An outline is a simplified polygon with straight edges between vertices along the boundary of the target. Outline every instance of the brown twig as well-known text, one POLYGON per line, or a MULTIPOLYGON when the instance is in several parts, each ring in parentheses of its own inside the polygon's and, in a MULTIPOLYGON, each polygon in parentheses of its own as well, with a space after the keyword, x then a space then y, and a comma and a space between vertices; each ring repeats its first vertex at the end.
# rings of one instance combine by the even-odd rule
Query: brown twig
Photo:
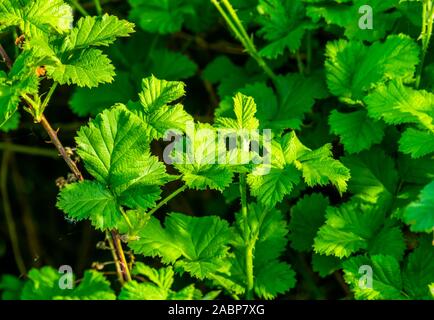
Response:
POLYGON ((119 235, 117 231, 112 229, 111 233, 115 249, 117 252, 117 256, 118 256, 122 272, 126 281, 131 281, 131 277, 127 262, 123 251, 119 235))
POLYGON ((41 118, 41 125, 42 125, 49 136, 51 140, 51 141, 55 146, 66 163, 78 180, 81 181, 85 179, 83 177, 75 162, 70 158, 62 144, 58 138, 57 133, 57 131, 54 131, 44 115, 42 115, 41 118))
POLYGON ((0 45, 0 54, 6 64, 6 67, 7 65, 8 69, 11 69, 12 67, 12 61, 9 57, 7 53, 1 44, 0 45))
POLYGON ((118 276, 119 282, 123 285, 125 281, 124 280, 123 273, 120 266, 120 260, 119 262, 117 251, 116 253, 116 248, 113 241, 113 237, 111 235, 107 230, 106 233, 106 238, 109 244, 109 245, 112 255, 115 265, 117 274, 118 276))

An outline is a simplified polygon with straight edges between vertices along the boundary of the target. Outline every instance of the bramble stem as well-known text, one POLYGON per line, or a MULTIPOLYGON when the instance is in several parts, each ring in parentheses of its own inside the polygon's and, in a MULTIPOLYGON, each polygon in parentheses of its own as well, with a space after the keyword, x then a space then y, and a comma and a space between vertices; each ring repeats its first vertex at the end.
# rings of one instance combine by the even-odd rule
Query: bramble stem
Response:
POLYGON ((125 212, 125 211, 121 205, 119 208, 123 217, 125 220, 127 224, 130 229, 133 229, 133 227, 126 213, 125 212))
POLYGON ((62 144, 58 138, 57 133, 58 132, 53 130, 50 124, 44 115, 41 116, 41 120, 40 122, 49 136, 52 142, 66 163, 78 180, 82 181, 84 179, 82 175, 75 162, 70 158, 62 144))
POLYGON ((84 16, 89 16, 89 14, 84 7, 77 1, 79 0, 70 0, 71 5, 84 16))
POLYGON ((127 282, 132 280, 129 269, 128 264, 126 260, 118 232, 116 230, 112 230, 111 233, 114 245, 115 250, 119 259, 120 264, 122 273, 124 277, 125 281, 127 281, 127 282))
POLYGON ((159 209, 166 204, 172 199, 182 192, 187 189, 187 186, 185 185, 176 190, 168 196, 161 201, 152 209, 146 214, 149 216, 150 216, 156 212, 159 209))
POLYGON ((20 145, 9 143, 1 143, 0 141, 0 150, 7 150, 18 153, 33 155, 38 156, 42 156, 54 158, 58 159, 58 154, 54 150, 42 148, 26 146, 24 145, 20 145))
POLYGON ((267 75, 271 80, 276 81, 277 78, 275 74, 262 57, 257 50, 255 46, 251 37, 247 33, 247 32, 239 18, 236 12, 229 1, 230 0, 211 0, 211 1, 217 9, 235 35, 242 44, 249 55, 254 59, 267 75), (225 7, 224 9, 221 4, 225 7))
POLYGON ((3 209, 5 216, 7 226, 12 246, 12 250, 14 255, 15 261, 19 270, 22 275, 26 275, 26 270, 19 245, 17 232, 15 222, 13 216, 12 211, 9 200, 9 196, 7 187, 7 183, 8 169, 11 153, 8 149, 3 154, 1 166, 1 173, 0 186, 2 198, 3 205, 3 209))
POLYGON ((118 276, 118 279, 123 286, 124 282, 123 274, 121 269, 120 264, 112 238, 109 232, 107 230, 106 232, 106 238, 109 244, 110 249, 112 254, 113 259, 115 264, 117 276, 118 276))
POLYGON ((103 12, 101 5, 100 0, 94 0, 95 6, 97 13, 98 16, 100 16, 104 13, 103 12))
POLYGON ((433 0, 423 0, 422 25, 422 29, 421 34, 418 38, 422 40, 422 53, 420 63, 417 72, 416 79, 416 83, 415 85, 416 89, 419 88, 420 84, 425 60, 433 30, 434 14, 433 0))
POLYGON ((41 107, 41 113, 43 113, 48 104, 58 85, 57 81, 56 83, 55 81, 52 86, 51 86, 49 91, 47 95, 43 101, 41 107))
POLYGON ((244 235, 243 233, 246 248, 245 252, 246 274, 246 299, 251 300, 253 299, 254 278, 253 269, 253 251, 255 243, 251 238, 250 229, 248 221, 247 195, 246 174, 242 173, 240 176, 240 184, 241 206, 241 211, 244 223, 244 235))

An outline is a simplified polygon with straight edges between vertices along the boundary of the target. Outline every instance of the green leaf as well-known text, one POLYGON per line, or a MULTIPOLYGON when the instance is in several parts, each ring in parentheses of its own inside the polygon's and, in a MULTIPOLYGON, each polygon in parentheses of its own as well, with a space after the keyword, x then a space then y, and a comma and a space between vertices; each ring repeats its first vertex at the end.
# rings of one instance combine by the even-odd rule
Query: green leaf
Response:
POLYGON ((304 3, 300 0, 260 0, 258 6, 259 17, 258 21, 261 27, 258 33, 271 43, 260 50, 260 54, 266 57, 274 59, 288 49, 293 53, 300 48, 302 39, 306 30, 311 29, 313 25, 306 17, 304 3))
POLYGON ((330 183, 336 187, 340 194, 346 191, 347 187, 347 182, 350 178, 350 171, 340 162, 332 158, 331 144, 327 144, 322 147, 315 150, 306 152, 305 154, 298 158, 296 165, 299 169, 301 168, 303 177, 308 186, 312 187, 316 185, 324 186, 330 183))
POLYGON ((174 282, 174 272, 172 267, 162 268, 158 269, 158 270, 150 267, 141 262, 137 262, 134 267, 132 271, 133 275, 142 275, 146 276, 150 280, 159 287, 165 289, 169 290, 174 282))
POLYGON ((173 263, 178 268, 200 279, 206 278, 210 274, 218 271, 224 266, 223 259, 227 254, 229 241, 231 237, 231 233, 227 222, 215 216, 200 217, 192 217, 177 213, 171 213, 166 219, 164 229, 155 218, 151 218, 148 224, 143 228, 139 234, 139 239, 134 241, 129 241, 129 246, 137 253, 146 256, 157 256, 161 257, 164 263, 173 263))
POLYGON ((399 173, 399 177, 404 181, 412 184, 421 185, 425 185, 431 182, 434 178, 434 159, 427 157, 416 159, 404 155, 400 155, 397 160, 397 168, 399 173))
POLYGON ((59 300, 115 300, 116 296, 110 287, 110 282, 105 278, 103 274, 93 270, 85 271, 83 279, 77 287, 73 289, 72 293, 69 295, 53 298, 59 300))
POLYGON ((60 84, 76 84, 80 87, 97 87, 99 83, 111 83, 115 74, 113 65, 112 65, 110 60, 101 50, 91 48, 65 55, 62 56, 59 63, 46 66, 47 73, 52 79, 60 84))
POLYGON ((140 119, 131 113, 121 104, 100 114, 86 126, 81 128, 76 139, 78 147, 77 152, 84 161, 86 169, 95 177, 97 181, 109 188, 117 198, 120 205, 124 205, 134 208, 146 209, 153 206, 161 193, 160 186, 172 179, 166 174, 164 164, 158 161, 158 158, 150 154, 148 132, 140 119))
POLYGON ((4 0, 0 5, 0 30, 12 26, 18 26, 27 37, 31 38, 38 37, 42 35, 53 34, 59 33, 60 34, 68 32, 72 28, 73 16, 72 8, 62 0, 53 0, 49 1, 43 0, 26 1, 16 0, 4 0))
POLYGON ((404 299, 404 297, 401 293, 403 284, 402 286, 401 272, 399 264, 393 257, 384 255, 375 255, 370 258, 363 256, 354 257, 348 260, 343 263, 345 281, 349 284, 354 294, 356 299, 366 299, 370 300, 389 299, 404 299), (361 277, 366 274, 366 270, 362 269, 360 274, 359 271, 361 266, 367 266, 372 268, 372 288, 369 288, 366 283, 362 283, 362 287, 359 283, 361 277))
POLYGON ((313 254, 312 257, 312 265, 313 271, 318 272, 321 277, 325 277, 332 274, 332 273, 341 268, 341 260, 333 256, 329 256, 317 254, 313 254))
POLYGON ((81 18, 67 36, 65 40, 65 45, 69 50, 78 49, 85 49, 91 46, 107 46, 111 44, 119 37, 126 37, 134 31, 134 24, 131 23, 125 20, 120 20, 115 16, 104 14, 103 16, 97 17, 91 17, 89 16, 81 18))
POLYGON ((346 182, 350 177, 348 169, 338 161, 333 159, 330 149, 332 145, 326 145, 313 151, 302 144, 293 131, 283 136, 280 143, 273 143, 270 150, 271 156, 271 163, 262 164, 256 167, 252 173, 248 175, 247 181, 251 189, 253 195, 257 196, 261 203, 271 207, 282 200, 284 196, 290 193, 294 184, 297 184, 299 180, 299 171, 301 171, 304 179, 308 186, 323 185, 331 183, 337 187, 339 192, 344 192, 346 189, 346 182))
POLYGON ((279 294, 283 294, 296 285, 296 275, 291 266, 286 263, 274 261, 272 261, 266 266, 257 271, 256 277, 255 290, 257 295, 266 299, 271 299, 275 298, 279 294))
POLYGON ((413 299, 433 299, 429 287, 432 283, 434 278, 434 251, 432 245, 432 241, 429 236, 428 236, 421 239, 417 248, 409 255, 407 264, 403 271, 403 282, 405 290, 410 296, 413 299))
POLYGON ((156 269, 150 267, 138 261, 131 272, 135 275, 145 275, 151 282, 138 283, 138 282, 134 280, 127 283, 123 286, 120 294, 119 299, 124 300, 167 300, 172 291, 170 290, 174 280, 174 272, 172 267, 156 269))
POLYGON ((124 284, 122 288, 119 296, 119 300, 167 300, 169 292, 166 290, 149 283, 140 283, 135 280, 131 280, 124 284))
POLYGON ((341 1, 308 1, 317 3, 310 4, 307 8, 307 15, 311 17, 316 22, 323 18, 328 25, 336 25, 344 29, 345 36, 350 39, 372 41, 383 39, 394 26, 397 20, 402 15, 394 8, 398 7, 399 0, 386 0, 382 1, 370 0, 341 1), (358 11, 365 5, 369 6, 372 11, 373 25, 373 29, 363 29, 359 27, 359 21, 365 13, 358 11))
MULTIPOLYGON (((276 83, 276 91, 279 106, 275 113, 269 114, 273 110, 262 111, 270 115, 264 120, 268 120, 263 124, 267 128, 276 129, 299 128, 303 119, 305 113, 311 112, 313 106, 316 100, 326 98, 329 94, 327 90, 323 74, 320 72, 308 77, 298 74, 288 74, 285 76, 279 76, 276 83)), ((262 123, 264 119, 260 115, 260 107, 267 107, 258 105, 258 118, 262 123)))
POLYGON ((170 158, 176 169, 182 173, 182 179, 190 189, 204 190, 208 188, 223 191, 232 182, 233 176, 233 171, 230 167, 225 145, 223 140, 218 138, 215 129, 209 125, 203 124, 197 124, 192 128, 188 128, 186 135, 174 143, 170 158))
POLYGON ((381 200, 390 200, 393 196, 397 187, 398 181, 398 176, 395 167, 394 161, 381 150, 377 149, 372 149, 369 151, 365 151, 356 156, 347 156, 342 158, 342 162, 350 169, 352 178, 349 182, 349 191, 353 193, 356 197, 371 203, 377 203, 381 200))
POLYGON ((419 195, 419 199, 406 207, 404 214, 404 221, 408 224, 410 224, 410 229, 414 232, 424 232, 431 233, 434 229, 434 180, 423 188, 419 195))
POLYGON ((84 181, 76 183, 69 184, 63 188, 60 192, 57 203, 57 207, 65 212, 69 217, 78 221, 85 219, 90 219, 93 225, 98 229, 104 230, 114 228, 122 218, 116 199, 109 189, 98 182, 92 181, 84 181))
POLYGON ((7 132, 18 129, 20 122, 21 117, 19 112, 15 112, 9 119, 0 126, 0 131, 5 132, 7 132))
POLYGON ((24 283, 18 278, 12 275, 7 274, 3 274, 0 279, 0 291, 2 291, 1 296, 1 300, 19 300, 24 283))
POLYGON ((424 131, 418 130, 411 128, 407 128, 403 133, 399 141, 399 150, 406 154, 410 154, 414 158, 419 158, 423 156, 428 155, 434 152, 434 132, 424 131))
POLYGON ((257 197, 260 202, 268 207, 272 207, 277 203, 283 200, 284 196, 290 194, 295 184, 297 184, 300 180, 300 175, 296 168, 292 165, 286 165, 280 168, 278 167, 270 168, 269 173, 261 174, 258 173, 260 167, 251 174, 249 174, 247 179, 252 195, 257 197))
POLYGON ((384 125, 381 123, 373 120, 367 116, 367 112, 362 110, 349 113, 341 113, 335 110, 333 110, 329 117, 329 121, 331 132, 339 136, 345 148, 348 153, 357 153, 363 150, 369 149, 374 144, 380 143, 384 135, 383 129, 384 125))
POLYGON ((405 123, 414 123, 434 132, 434 126, 433 122, 434 114, 433 108, 434 102, 434 94, 421 90, 416 90, 406 87, 401 82, 393 81, 385 85, 380 85, 369 95, 365 99, 369 115, 376 119, 383 119, 386 123, 394 125, 405 123))
POLYGON ((130 18, 138 23, 143 30, 154 33, 166 34, 180 31, 183 23, 190 15, 194 15, 195 13, 191 4, 190 1, 182 0, 128 0, 132 8, 130 12, 130 18))
MULTIPOLYGON (((38 90, 39 83, 35 73, 35 63, 31 52, 23 52, 18 57, 14 63, 8 75, 2 71, 0 71, 0 127, 6 128, 6 123, 16 112, 22 95, 27 94, 35 94, 38 90)), ((10 127, 13 123, 9 123, 10 127)))
POLYGON ((320 228, 325 221, 325 215, 326 209, 329 204, 329 200, 320 194, 314 194, 305 196, 297 202, 297 203, 291 210, 291 217, 289 226, 290 234, 291 246, 298 251, 308 251, 312 250, 315 237, 319 228, 320 228))
POLYGON ((352 254, 357 252, 361 249, 368 249, 369 240, 375 235, 384 220, 384 213, 379 209, 374 207, 364 206, 353 202, 349 202, 339 207, 328 207, 326 215, 326 223, 320 228, 314 241, 314 248, 316 253, 328 255, 333 255, 339 258, 348 257, 352 254))
POLYGON ((78 286, 72 289, 65 288, 65 289, 60 288, 59 284, 61 280, 61 273, 58 273, 54 268, 46 266, 40 269, 33 269, 29 271, 28 276, 29 279, 24 286, 21 296, 21 300, 114 300, 116 297, 111 288, 109 283, 102 274, 92 270, 85 271, 84 277, 78 286))
POLYGON ((242 129, 253 130, 258 129, 259 125, 259 121, 255 118, 256 108, 255 100, 251 97, 246 96, 238 92, 233 99, 234 103, 234 109, 236 120, 228 118, 216 118, 216 124, 223 127, 234 129, 242 129))
POLYGON ((402 260, 404 253, 406 249, 406 245, 403 232, 402 232, 400 227, 397 226, 393 227, 390 222, 390 220, 387 220, 385 226, 373 237, 371 239, 368 246, 368 250, 371 255, 375 255, 380 254, 389 255, 393 257, 398 261, 402 260))
POLYGON ((361 101, 364 97, 366 92, 374 85, 388 79, 400 79, 408 81, 412 78, 419 60, 419 49, 416 43, 409 36, 402 35, 390 35, 384 43, 377 42, 370 46, 366 46, 360 42, 340 40, 333 42, 329 42, 326 47, 326 55, 327 59, 325 63, 328 87, 333 94, 348 102, 361 101))
POLYGON ((142 119, 149 128, 151 137, 157 139, 166 136, 169 131, 178 130, 185 132, 186 127, 189 123, 193 123, 193 118, 186 112, 181 104, 171 104, 185 95, 184 83, 175 81, 170 81, 160 80, 152 76, 142 80, 142 91, 139 95, 140 99, 140 104, 129 104, 128 107, 142 119))

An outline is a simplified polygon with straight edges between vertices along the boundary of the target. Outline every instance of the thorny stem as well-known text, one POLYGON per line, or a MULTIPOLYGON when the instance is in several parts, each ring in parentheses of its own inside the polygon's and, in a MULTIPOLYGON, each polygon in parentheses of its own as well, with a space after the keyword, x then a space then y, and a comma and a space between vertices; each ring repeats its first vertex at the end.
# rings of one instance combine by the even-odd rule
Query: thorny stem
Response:
POLYGON ((49 136, 51 140, 51 141, 55 146, 66 163, 78 180, 82 181, 84 179, 81 173, 76 164, 70 157, 67 153, 64 147, 60 141, 57 135, 57 131, 53 130, 50 124, 44 115, 42 115, 40 121, 41 125, 42 125, 49 136))
POLYGON ((56 82, 54 82, 49 91, 47 95, 42 103, 41 108, 41 113, 43 113, 49 102, 58 85, 58 83, 56 82))
POLYGON ((110 231, 106 231, 106 238, 109 244, 109 245, 112 255, 115 265, 118 277, 119 280, 122 285, 124 284, 124 280, 122 271, 120 265, 120 264, 112 238, 109 232, 110 231))
POLYGON ((37 156, 42 156, 54 158, 58 159, 58 155, 56 151, 49 149, 20 145, 9 143, 1 143, 0 141, 0 150, 8 150, 13 152, 32 155, 37 156))
POLYGON ((255 243, 254 239, 251 238, 250 229, 248 221, 247 195, 246 180, 246 176, 243 172, 240 176, 240 184, 241 206, 241 210, 244 223, 244 235, 243 233, 246 248, 245 251, 246 277, 247 278, 246 285, 246 299, 251 300, 253 299, 254 278, 253 273, 253 251, 255 243))
POLYGON ((5 215, 7 227, 8 229, 15 261, 19 270, 22 275, 26 274, 26 270, 19 245, 16 227, 11 208, 9 200, 9 196, 7 188, 7 184, 8 168, 11 155, 11 151, 5 150, 3 154, 1 166, 1 173, 0 186, 2 198, 3 206, 3 210, 5 215))
POLYGON ((275 74, 258 52, 255 46, 251 37, 247 33, 236 12, 229 1, 230 0, 211 0, 211 1, 217 9, 235 35, 242 44, 250 56, 255 59, 259 66, 262 68, 269 78, 275 82, 277 78, 275 74), (221 4, 226 8, 224 9, 221 4))
POLYGON ((70 2, 74 8, 78 11, 84 16, 89 16, 89 14, 83 7, 79 2, 78 0, 70 0, 70 2))
POLYGON ((422 41, 422 51, 421 60, 418 69, 416 79, 416 85, 415 83, 416 88, 419 88, 421 80, 422 73, 427 51, 429 47, 429 45, 433 30, 434 14, 433 0, 423 0, 422 26, 422 30, 419 39, 423 40, 422 41))
POLYGON ((187 189, 187 186, 185 185, 176 190, 172 193, 157 204, 157 206, 156 206, 147 213, 148 216, 150 216, 163 206, 165 205, 172 199, 182 192, 187 189))
POLYGON ((116 230, 112 230, 111 233, 115 249, 117 251, 117 255, 119 259, 120 264, 122 273, 124 277, 125 281, 127 281, 127 282, 132 280, 131 277, 127 261, 126 260, 118 232, 116 230))

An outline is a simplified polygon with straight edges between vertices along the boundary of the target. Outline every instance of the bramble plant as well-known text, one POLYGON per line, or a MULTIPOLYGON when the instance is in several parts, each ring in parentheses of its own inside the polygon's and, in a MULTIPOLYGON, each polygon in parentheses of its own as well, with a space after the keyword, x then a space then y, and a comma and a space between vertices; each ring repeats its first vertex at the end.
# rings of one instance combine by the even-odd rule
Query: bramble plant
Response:
MULTIPOLYGON (((28 0, 0 0, 0 54, 4 61, 0 77, 0 119, 2 162, 0 183, 5 221, 15 262, 19 270, 19 277, 5 273, 0 279, 2 299, 219 299, 273 299, 277 298, 434 299, 434 93, 434 57, 429 49, 434 15, 433 1, 365 0, 209 0, 128 0, 130 7, 98 1, 28 0), (14 207, 9 201, 8 174, 10 166, 19 199, 24 183, 12 161, 13 153, 62 158, 72 173, 56 181, 59 188, 55 206, 75 229, 86 220, 97 232, 98 248, 110 254, 94 259, 84 254, 87 271, 57 272, 63 261, 42 266, 26 262, 21 251, 14 207), (14 144, 14 132, 38 129, 40 124, 57 150, 14 144), (73 128, 74 148, 63 147, 63 131, 55 131, 45 115, 80 122, 73 128), (63 94, 72 90, 69 105, 74 115, 65 110, 63 94), (361 29, 359 20, 367 14, 372 21, 361 29), (342 291, 338 296, 333 291, 335 287, 342 291)), ((32 252, 41 253, 31 217, 26 213, 26 227, 32 252)), ((83 249, 72 243, 72 255, 83 249)))

